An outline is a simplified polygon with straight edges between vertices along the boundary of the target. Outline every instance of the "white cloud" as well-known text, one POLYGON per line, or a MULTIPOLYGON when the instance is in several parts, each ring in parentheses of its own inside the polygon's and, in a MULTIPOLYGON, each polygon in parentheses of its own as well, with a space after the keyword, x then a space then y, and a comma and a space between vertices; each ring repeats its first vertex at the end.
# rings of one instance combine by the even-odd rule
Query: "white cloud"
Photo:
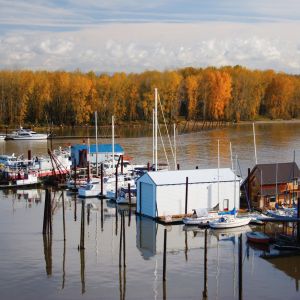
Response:
POLYGON ((210 65, 218 66, 239 64, 252 68, 265 69, 270 68, 299 74, 300 56, 300 42, 294 28, 300 25, 300 23, 250 24, 216 23, 205 22, 198 24, 109 24, 74 32, 12 32, 0 38, 0 68, 23 68, 55 70, 59 69, 74 70, 78 68, 84 71, 88 70, 111 72, 117 71, 138 72, 148 69, 154 69, 163 70, 167 68, 178 68, 187 66, 202 67, 210 65))

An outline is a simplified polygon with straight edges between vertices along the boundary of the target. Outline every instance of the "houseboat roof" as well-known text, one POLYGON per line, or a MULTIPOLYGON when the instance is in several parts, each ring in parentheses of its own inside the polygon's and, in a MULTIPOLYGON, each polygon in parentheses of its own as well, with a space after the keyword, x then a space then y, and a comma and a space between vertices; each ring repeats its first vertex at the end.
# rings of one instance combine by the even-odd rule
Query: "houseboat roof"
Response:
MULTIPOLYGON (((96 153, 96 144, 91 144, 90 147, 86 144, 75 144, 71 146, 72 149, 77 150, 82 150, 90 148, 90 153, 96 153)), ((101 153, 111 153, 112 151, 112 144, 98 144, 98 152, 101 153)), ((114 147, 114 151, 117 153, 124 153, 124 149, 118 144, 115 144, 114 147)))
MULTIPOLYGON (((287 162, 283 163, 258 164, 257 163, 250 173, 250 177, 254 175, 257 179, 260 184, 264 185, 272 185, 276 184, 285 183, 291 182, 295 178, 300 178, 300 170, 295 162, 287 162)), ((243 184, 247 182, 248 177, 244 180, 243 184)))
POLYGON ((201 169, 187 170, 167 171, 149 172, 143 175, 138 181, 144 179, 141 179, 145 176, 149 176, 152 181, 155 185, 178 185, 186 183, 186 177, 188 177, 189 184, 203 183, 224 182, 229 182, 238 181, 241 179, 235 176, 234 172, 229 168, 219 168, 219 181, 218 178, 218 169, 201 169))

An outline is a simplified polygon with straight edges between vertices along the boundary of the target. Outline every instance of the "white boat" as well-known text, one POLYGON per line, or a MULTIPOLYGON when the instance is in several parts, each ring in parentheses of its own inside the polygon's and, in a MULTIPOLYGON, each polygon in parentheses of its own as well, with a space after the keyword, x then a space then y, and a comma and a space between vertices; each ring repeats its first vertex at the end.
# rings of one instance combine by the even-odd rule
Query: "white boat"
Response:
POLYGON ((209 222, 220 218, 220 216, 217 211, 210 211, 210 212, 206 209, 195 209, 192 217, 184 217, 182 220, 185 225, 204 225, 209 223, 209 222))
POLYGON ((42 133, 38 133, 29 129, 24 129, 23 127, 19 127, 21 128, 17 130, 6 136, 6 139, 11 140, 45 140, 47 139, 49 135, 47 134, 42 133))
MULTIPOLYGON (((126 188, 121 188, 118 194, 116 201, 117 204, 129 204, 129 192, 128 187, 126 188)), ((131 204, 134 205, 136 204, 136 195, 137 191, 135 186, 130 188, 131 204)))
POLYGON ((236 215, 236 210, 234 209, 230 211, 208 211, 208 210, 204 208, 199 208, 201 209, 194 209, 194 213, 192 217, 184 217, 182 220, 185 225, 207 225, 212 221, 217 220, 223 215, 236 215))
POLYGON ((86 184, 79 187, 78 192, 79 197, 85 198, 90 197, 96 197, 100 196, 101 190, 101 186, 100 179, 98 178, 92 178, 94 179, 90 179, 86 184))
POLYGON ((0 134, 0 140, 4 140, 6 136, 7 135, 0 134))
POLYGON ((2 165, 6 167, 15 168, 20 168, 26 166, 24 165, 28 165, 28 160, 26 163, 25 160, 20 157, 16 157, 13 152, 13 154, 11 155, 0 155, 0 165, 2 165))
POLYGON ((250 223, 251 219, 252 218, 246 217, 239 217, 227 215, 225 215, 223 216, 217 220, 213 221, 209 223, 209 226, 214 229, 222 229, 238 227, 247 225, 250 223))

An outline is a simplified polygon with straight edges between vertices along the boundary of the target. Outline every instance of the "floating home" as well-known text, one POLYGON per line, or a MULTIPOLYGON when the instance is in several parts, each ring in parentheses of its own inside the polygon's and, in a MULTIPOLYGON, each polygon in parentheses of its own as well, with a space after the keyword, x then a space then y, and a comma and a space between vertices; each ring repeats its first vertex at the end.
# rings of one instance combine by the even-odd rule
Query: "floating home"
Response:
MULTIPOLYGON (((112 144, 98 144, 98 151, 95 150, 97 149, 95 144, 93 144, 89 146, 86 144, 76 144, 71 146, 71 153, 72 165, 75 165, 75 159, 76 161, 76 165, 79 167, 86 167, 87 165, 88 157, 89 155, 89 160, 92 164, 96 164, 96 156, 98 156, 98 163, 101 162, 111 159, 112 155, 113 155, 112 150, 112 144)), ((119 144, 115 144, 114 147, 114 152, 115 156, 125 155, 124 154, 124 150, 119 144)))
POLYGON ((230 210, 234 208, 239 209, 239 198, 240 180, 230 168, 221 168, 219 169, 207 169, 185 170, 173 171, 149 172, 145 174, 137 180, 137 213, 154 219, 159 218, 163 218, 169 216, 176 216, 185 214, 186 190, 188 190, 187 201, 187 214, 192 213, 193 209, 204 208, 222 210, 230 210), (185 183, 188 179, 188 184, 185 183))
POLYGON ((241 190, 245 197, 249 202, 251 207, 259 209, 266 209, 275 208, 276 205, 294 205, 300 195, 299 184, 300 172, 296 162, 288 162, 286 163, 258 164, 251 170, 248 170, 248 175, 241 185, 241 190))

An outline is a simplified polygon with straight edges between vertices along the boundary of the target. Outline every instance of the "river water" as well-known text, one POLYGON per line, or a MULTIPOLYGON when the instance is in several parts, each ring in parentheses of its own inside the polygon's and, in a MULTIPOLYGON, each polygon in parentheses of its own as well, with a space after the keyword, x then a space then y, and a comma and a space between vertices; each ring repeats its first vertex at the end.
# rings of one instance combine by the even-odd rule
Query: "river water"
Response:
MULTIPOLYGON (((36 189, 13 191, 0 191, 0 299, 193 299, 201 299, 204 286, 204 231, 185 230, 184 226, 180 225, 167 226, 167 264, 165 285, 162 280, 163 272, 163 240, 165 227, 148 219, 136 217, 133 212, 125 211, 125 257, 126 267, 119 268, 121 214, 110 201, 103 200, 101 210, 101 200, 91 199, 96 206, 91 212, 89 222, 86 222, 84 251, 78 251, 80 236, 81 202, 65 191, 66 225, 66 240, 64 244, 61 194, 60 190, 51 194, 54 199, 53 232, 52 238, 43 239, 42 231, 45 191, 36 189)), ((242 258, 242 299, 299 299, 300 257, 291 257, 267 259, 260 256, 268 253, 268 249, 258 249, 246 243, 245 231, 256 230, 253 226, 224 232, 208 230, 207 264, 207 299, 239 299, 238 237, 241 232, 243 237, 242 258)), ((231 140, 234 155, 237 154, 242 175, 246 174, 247 168, 254 166, 254 153, 252 127, 251 123, 238 126, 182 135, 177 136, 177 160, 182 168, 194 168, 217 167, 217 141, 220 140, 220 167, 231 166, 229 144, 231 140)), ((256 124, 257 159, 258 163, 292 161, 295 149, 295 159, 299 164, 300 136, 300 123, 273 123, 271 124, 256 124)), ((115 139, 123 146, 126 153, 134 158, 136 163, 145 163, 152 160, 152 137, 147 137, 115 139)), ((4 153, 26 154, 29 148, 34 155, 47 153, 47 142, 18 142, 9 141, 0 143, 0 151, 4 153)), ((64 146, 79 140, 53 140, 53 147, 64 146)), ((164 151, 160 147, 159 160, 165 161, 164 151)), ((171 165, 175 163, 170 154, 170 147, 166 147, 171 165)))

